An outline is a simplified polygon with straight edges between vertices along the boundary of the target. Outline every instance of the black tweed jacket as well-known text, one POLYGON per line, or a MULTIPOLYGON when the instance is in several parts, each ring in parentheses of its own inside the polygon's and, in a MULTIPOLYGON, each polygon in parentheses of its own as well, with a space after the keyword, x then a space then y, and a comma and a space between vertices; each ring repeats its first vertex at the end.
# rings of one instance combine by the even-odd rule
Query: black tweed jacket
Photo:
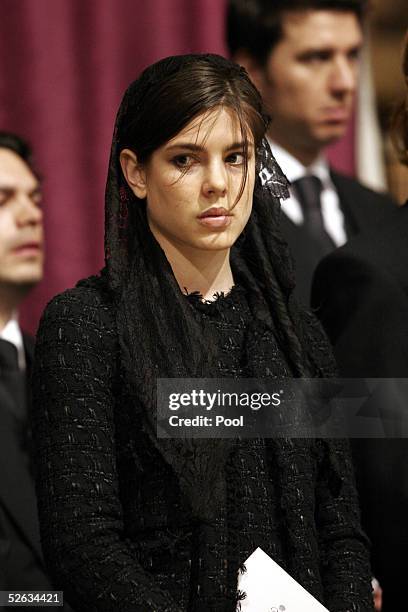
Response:
MULTIPOLYGON (((246 440, 234 443, 216 472, 209 478, 203 460, 210 460, 205 450, 206 440, 180 454, 163 453, 155 443, 142 410, 125 389, 121 373, 113 307, 98 278, 56 297, 46 309, 38 334, 34 380, 34 428, 39 469, 38 494, 43 550, 52 577, 78 612, 202 612, 236 611, 236 598, 229 595, 225 585, 236 578, 239 568, 255 547, 260 546, 332 612, 372 611, 367 542, 361 530, 349 452, 342 441, 326 443, 312 440, 246 440)), ((234 291, 210 311, 198 315, 213 318, 220 335, 220 359, 225 359, 225 375, 235 371, 245 338, 245 329, 251 316, 244 292, 234 291)), ((272 331, 254 338, 251 351, 256 351, 274 376, 289 376, 285 360, 272 331)), ((327 351, 327 344, 316 325, 314 351, 327 351)))

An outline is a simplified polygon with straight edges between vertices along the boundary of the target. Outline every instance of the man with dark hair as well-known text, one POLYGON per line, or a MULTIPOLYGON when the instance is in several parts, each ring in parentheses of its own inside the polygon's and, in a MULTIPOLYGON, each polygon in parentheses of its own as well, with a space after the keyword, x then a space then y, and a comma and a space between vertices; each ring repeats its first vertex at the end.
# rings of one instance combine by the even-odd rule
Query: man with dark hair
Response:
POLYGON ((31 444, 28 420, 29 394, 28 381, 33 355, 33 340, 21 331, 18 321, 18 310, 22 300, 43 277, 43 222, 41 206, 41 184, 32 164, 30 146, 14 134, 0 132, 0 564, 0 581, 2 589, 11 591, 20 590, 48 590, 52 588, 44 569, 40 544, 36 502, 32 473, 31 444))
POLYGON ((260 91, 272 118, 268 135, 273 152, 292 185, 290 198, 282 203, 282 229, 294 255, 298 296, 308 305, 313 271, 321 258, 362 230, 377 224, 390 210, 391 199, 366 188, 357 182, 330 169, 323 153, 325 147, 341 138, 345 133, 352 111, 358 75, 359 53, 363 42, 362 25, 366 3, 362 0, 229 0, 227 20, 227 41, 233 59, 245 67, 260 91))
MULTIPOLYGON (((341 375, 347 377, 370 377, 387 378, 387 397, 380 408, 385 435, 401 439, 370 439, 354 441, 354 451, 363 522, 372 542, 373 568, 383 588, 383 612, 395 612, 406 610, 406 553, 408 546, 407 516, 408 512, 408 433, 407 390, 408 368, 408 202, 399 208, 379 227, 349 241, 346 245, 324 258, 317 268, 312 289, 312 302, 333 344, 341 375)), ((395 142, 401 162, 408 166, 408 88, 394 118, 395 142)), ((403 74, 408 87, 408 37, 407 33, 403 58, 403 74)))

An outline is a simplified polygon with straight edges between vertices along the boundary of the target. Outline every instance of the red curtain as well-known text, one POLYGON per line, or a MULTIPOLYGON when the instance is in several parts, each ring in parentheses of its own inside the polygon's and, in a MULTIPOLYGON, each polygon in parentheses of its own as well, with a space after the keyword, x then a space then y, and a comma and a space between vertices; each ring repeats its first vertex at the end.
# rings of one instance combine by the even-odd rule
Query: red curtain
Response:
POLYGON ((45 279, 33 292, 22 310, 22 321, 25 328, 33 332, 46 302, 55 294, 74 284, 78 279, 98 271, 103 265, 104 186, 115 113, 125 88, 145 66, 167 55, 192 52, 212 52, 225 54, 224 37, 225 0, 2 0, 0 23, 0 127, 20 134, 31 142, 40 171, 44 178, 44 204, 47 250, 45 279))

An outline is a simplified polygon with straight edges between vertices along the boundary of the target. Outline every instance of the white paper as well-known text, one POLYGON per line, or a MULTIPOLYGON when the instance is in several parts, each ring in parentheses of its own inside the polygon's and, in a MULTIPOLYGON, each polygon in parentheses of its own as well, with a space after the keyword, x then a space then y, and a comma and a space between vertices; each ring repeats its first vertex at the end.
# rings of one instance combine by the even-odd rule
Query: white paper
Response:
POLYGON ((238 589, 246 593, 246 598, 239 602, 237 610, 244 612, 330 612, 320 603, 260 548, 257 548, 245 562, 246 572, 238 574, 238 589))

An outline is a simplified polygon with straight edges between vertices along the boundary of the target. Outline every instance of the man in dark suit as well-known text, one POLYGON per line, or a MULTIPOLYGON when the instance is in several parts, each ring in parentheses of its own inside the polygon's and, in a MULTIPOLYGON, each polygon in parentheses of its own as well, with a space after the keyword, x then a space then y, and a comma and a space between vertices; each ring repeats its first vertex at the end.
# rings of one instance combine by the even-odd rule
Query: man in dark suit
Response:
POLYGON ((351 240, 343 247, 324 258, 317 268, 312 289, 312 305, 316 310, 333 344, 341 375, 345 377, 369 377, 390 378, 380 409, 385 435, 402 439, 360 439, 352 441, 362 512, 363 525, 372 542, 373 570, 383 589, 383 612, 406 610, 406 552, 408 548, 408 476, 406 467, 408 454, 408 384, 408 220, 408 204, 393 213, 381 227, 351 240))
MULTIPOLYGON (((408 202, 376 229, 353 239, 345 246, 326 257, 317 268, 312 289, 312 302, 333 343, 341 374, 346 377, 387 377, 388 388, 379 407, 379 415, 383 417, 383 428, 386 436, 401 439, 359 440, 353 442, 357 481, 361 500, 363 524, 372 541, 372 556, 374 570, 383 588, 383 612, 401 612, 407 610, 406 567, 406 552, 408 548, 408 463, 408 206, 408 202)), ((408 165, 408 42, 407 35, 403 59, 403 71, 407 88, 406 96, 394 116, 394 140, 402 163, 408 165)))
POLYGON ((2 590, 48 590, 52 589, 43 565, 39 534, 31 455, 30 429, 28 424, 29 396, 29 377, 32 361, 34 344, 32 339, 21 331, 18 321, 18 310, 22 301, 33 287, 41 280, 43 273, 43 228, 41 204, 41 185, 31 163, 31 153, 27 144, 15 135, 0 131, 0 564, 0 582, 2 590))
POLYGON ((292 185, 290 198, 282 203, 282 230, 290 246, 296 265, 297 295, 305 304, 309 305, 312 276, 317 263, 337 246, 341 246, 352 236, 380 222, 388 213, 393 202, 389 197, 373 192, 357 182, 330 169, 323 153, 325 147, 344 136, 352 111, 358 75, 358 59, 363 40, 362 25, 365 9, 365 0, 229 0, 227 20, 227 39, 232 58, 245 67, 260 91, 272 118, 268 136, 273 152, 292 185))

